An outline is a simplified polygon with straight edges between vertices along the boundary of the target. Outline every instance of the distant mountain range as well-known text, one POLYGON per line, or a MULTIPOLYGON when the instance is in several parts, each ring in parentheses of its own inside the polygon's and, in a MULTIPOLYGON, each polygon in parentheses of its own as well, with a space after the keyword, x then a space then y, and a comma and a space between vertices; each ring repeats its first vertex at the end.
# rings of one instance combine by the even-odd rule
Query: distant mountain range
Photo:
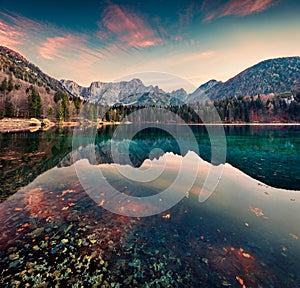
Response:
POLYGON ((145 86, 140 79, 136 79, 126 82, 125 81, 113 83, 94 82, 88 87, 82 87, 73 81, 67 80, 61 80, 62 85, 73 95, 82 97, 88 101, 108 105, 120 104, 131 105, 168 105, 184 103, 192 103, 223 98, 228 98, 242 96, 254 96, 260 94, 281 93, 295 90, 300 91, 300 57, 286 57, 263 61, 247 69, 225 82, 211 80, 203 84, 192 93, 188 94, 183 88, 169 93, 164 91, 156 86, 145 86))
POLYGON ((170 105, 179 105, 183 103, 192 103, 218 99, 235 97, 240 96, 253 96, 260 94, 280 93, 293 90, 300 91, 300 57, 289 57, 266 60, 259 63, 247 69, 225 82, 211 80, 203 84, 192 93, 188 94, 184 89, 180 89, 170 92, 166 92, 155 85, 145 86, 140 79, 133 79, 130 81, 112 82, 106 83, 100 81, 91 83, 90 87, 83 87, 71 80, 63 80, 59 81, 41 71, 38 67, 31 63, 18 53, 8 48, 0 46, 0 82, 5 78, 11 78, 16 82, 20 82, 23 87, 33 85, 38 88, 42 98, 48 97, 56 92, 63 92, 71 96, 80 97, 85 100, 92 103, 97 103, 110 106, 115 105, 157 105, 161 106, 170 105))
POLYGON ((185 90, 181 89, 168 93, 156 86, 145 86, 140 79, 133 79, 129 81, 113 82, 106 83, 98 81, 99 82, 92 82, 89 87, 82 87, 75 82, 70 80, 61 80, 62 85, 73 95, 78 97, 79 96, 91 103, 95 103, 109 106, 116 105, 146 105, 144 106, 155 105, 160 106, 181 104, 187 99, 187 94, 185 90))

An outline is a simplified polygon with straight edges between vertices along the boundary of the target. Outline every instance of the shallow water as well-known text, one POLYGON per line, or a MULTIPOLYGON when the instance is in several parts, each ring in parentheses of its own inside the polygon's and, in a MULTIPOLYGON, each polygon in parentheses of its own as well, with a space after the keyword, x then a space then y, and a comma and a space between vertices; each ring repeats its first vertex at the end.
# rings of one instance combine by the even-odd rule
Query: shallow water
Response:
MULTIPOLYGON (((130 147, 130 158, 135 166, 145 169, 152 165, 158 169, 163 165, 167 165, 157 181, 141 183, 122 178, 117 169, 123 163, 110 165, 112 159, 109 150, 113 127, 107 127, 105 131, 101 131, 96 142, 96 164, 83 160, 75 162, 84 165, 87 178, 95 179, 94 172, 101 168, 103 178, 99 177, 100 185, 96 186, 89 180, 90 188, 84 190, 78 179, 72 157, 68 153, 71 141, 62 136, 71 131, 56 131, 51 134, 39 134, 39 144, 29 151, 17 139, 23 139, 20 135, 1 142, 2 168, 8 167, 18 175, 18 182, 25 178, 24 170, 31 171, 26 165, 16 168, 13 161, 30 165, 34 163, 29 184, 8 198, 0 204, 0 246, 1 286, 6 287, 55 287, 98 287, 93 285, 108 287, 227 287, 242 287, 242 282, 248 287, 299 287, 300 227, 300 199, 299 192, 273 188, 263 183, 274 179, 274 170, 287 160, 292 166, 282 165, 289 181, 273 185, 298 190, 296 174, 298 168, 293 161, 299 157, 299 130, 294 127, 247 129, 243 127, 231 128, 227 131, 228 155, 227 162, 233 163, 238 155, 245 155, 244 167, 254 171, 258 170, 264 177, 261 182, 250 177, 228 164, 224 165, 223 174, 214 192, 206 202, 199 204, 198 197, 210 165, 191 152, 184 151, 189 163, 184 173, 191 174, 199 164, 197 180, 190 191, 177 205, 157 215, 146 217, 127 217, 112 213, 103 208, 102 193, 109 193, 106 182, 127 195, 142 196, 154 195, 169 186, 176 178, 182 157, 158 150, 150 155, 151 161, 144 162, 153 148, 159 148, 165 151, 179 152, 171 136, 159 131, 146 131, 137 135, 130 147), (8 150, 15 151, 13 160, 2 158, 8 150), (35 166, 42 172, 35 179, 35 166), (268 166, 268 154, 271 160, 268 166), (52 165, 56 167, 47 171, 52 165), (272 164, 276 160, 276 167, 272 164)), ((200 157, 209 159, 208 139, 202 127, 192 127, 199 142, 200 157)), ((74 153, 73 158, 83 158, 87 155, 83 149, 74 153)), ((133 205, 128 207, 137 211, 146 207, 133 205)), ((188 183, 180 183, 177 188, 179 193, 188 183)), ((2 181, 8 176, 3 168, 2 181)), ((32 136, 30 142, 36 143, 36 139, 32 136)))

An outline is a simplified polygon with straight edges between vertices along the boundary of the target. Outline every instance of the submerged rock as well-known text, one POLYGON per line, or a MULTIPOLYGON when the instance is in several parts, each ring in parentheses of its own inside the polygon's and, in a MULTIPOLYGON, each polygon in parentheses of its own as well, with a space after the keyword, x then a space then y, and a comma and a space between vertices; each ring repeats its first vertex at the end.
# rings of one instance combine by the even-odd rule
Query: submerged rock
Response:
POLYGON ((11 254, 10 253, 9 258, 11 261, 19 259, 19 254, 17 253, 13 253, 15 254, 11 254))

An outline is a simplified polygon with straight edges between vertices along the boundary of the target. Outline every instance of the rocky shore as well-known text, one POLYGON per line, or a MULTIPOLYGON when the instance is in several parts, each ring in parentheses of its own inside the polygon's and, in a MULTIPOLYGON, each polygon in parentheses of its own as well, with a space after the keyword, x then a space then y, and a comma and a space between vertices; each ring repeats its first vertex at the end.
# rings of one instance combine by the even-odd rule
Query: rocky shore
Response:
MULTIPOLYGON (((5 118, 0 120, 0 133, 22 132, 27 131, 33 132, 37 131, 42 127, 47 130, 51 127, 56 126, 56 123, 54 122, 49 121, 48 119, 41 121, 37 119, 33 118, 29 119, 19 118, 5 118)), ((66 123, 65 127, 66 126, 71 126, 73 125, 69 125, 69 122, 65 122, 62 124, 66 123)))
POLYGON ((33 128, 31 125, 30 119, 16 119, 7 118, 0 120, 0 133, 16 132, 25 131, 29 131, 33 128))

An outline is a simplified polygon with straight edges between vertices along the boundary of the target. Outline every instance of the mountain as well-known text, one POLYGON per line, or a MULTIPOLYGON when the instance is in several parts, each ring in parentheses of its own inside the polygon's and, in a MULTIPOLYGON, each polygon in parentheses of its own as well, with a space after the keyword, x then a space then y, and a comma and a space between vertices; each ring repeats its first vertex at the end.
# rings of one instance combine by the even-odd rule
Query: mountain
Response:
MULTIPOLYGON (((263 61, 247 69, 225 82, 220 82, 216 80, 211 80, 203 84, 192 93, 188 94, 184 89, 180 89, 170 92, 166 92, 158 87, 151 85, 147 86, 139 79, 133 79, 129 81, 111 82, 107 83, 98 81, 91 83, 89 87, 84 87, 71 80, 63 80, 59 81, 46 74, 38 67, 31 63, 18 53, 6 47, 0 46, 0 82, 6 79, 10 81, 10 87, 5 91, 0 89, 0 94, 3 95, 0 105, 0 110, 4 111, 8 110, 10 104, 14 106, 14 116, 26 117, 26 110, 28 107, 28 88, 32 85, 35 90, 41 95, 43 106, 42 116, 49 116, 47 111, 52 107, 54 108, 53 117, 57 114, 57 104, 53 97, 56 92, 62 92, 70 96, 80 97, 88 102, 111 106, 116 105, 155 106, 181 105, 184 103, 192 103, 225 98, 229 98, 241 96, 254 96, 260 94, 276 94, 292 91, 300 91, 300 57, 289 57, 272 59, 263 61)), ((4 115, 9 114, 5 112, 4 115)))
POLYGON ((61 84, 73 95, 79 97, 80 97, 85 100, 91 102, 96 102, 92 100, 97 98, 97 95, 100 95, 101 91, 106 84, 109 84, 107 83, 98 81, 94 82, 93 81, 89 87, 84 87, 71 80, 60 80, 61 84))
POLYGON ((300 90, 300 57, 286 57, 267 60, 261 62, 247 69, 225 82, 215 80, 211 80, 203 84, 193 92, 188 95, 184 89, 180 89, 170 92, 166 92, 156 86, 145 86, 140 79, 133 79, 127 82, 125 81, 112 83, 94 82, 88 87, 83 87, 72 81, 68 80, 61 80, 61 84, 73 95, 80 96, 90 102, 111 106, 116 104, 133 105, 179 105, 185 103, 192 103, 223 98, 228 98, 242 96, 254 96, 260 94, 282 93, 287 91, 300 90))
POLYGON ((64 86, 57 80, 42 72, 40 68, 31 63, 25 58, 17 52, 3 46, 0 46, 0 57, 1 71, 5 74, 11 74, 16 78, 32 84, 36 85, 40 87, 44 87, 50 89, 54 91, 60 91, 69 94, 68 90, 64 88, 64 86))
POLYGON ((106 83, 100 82, 92 82, 89 87, 83 87, 70 80, 61 80, 61 84, 73 95, 80 96, 91 103, 95 103, 109 106, 121 104, 126 105, 138 105, 142 106, 159 105, 163 106, 168 105, 174 105, 184 101, 187 96, 186 90, 182 89, 177 90, 167 93, 157 86, 145 86, 140 79, 133 79, 129 81, 113 82, 106 83))
POLYGON ((282 58, 277 58, 263 61, 247 69, 225 82, 224 83, 213 80, 201 86, 189 96, 192 101, 199 100, 207 98, 212 100, 222 98, 228 98, 242 96, 254 96, 259 94, 282 93, 287 91, 300 90, 300 57, 286 57, 282 58))
POLYGON ((64 95, 64 99, 65 116, 73 117, 80 101, 78 99, 76 108, 71 102, 75 99, 69 91, 57 80, 46 74, 38 67, 28 61, 28 60, 18 53, 6 47, 0 46, 0 119, 4 117, 47 117, 53 120, 58 118, 59 97, 61 99, 64 95), (55 98, 56 92, 60 92, 60 96, 55 98))
POLYGON ((208 96, 206 96, 207 91, 208 91, 214 87, 214 89, 221 86, 222 84, 222 82, 221 81, 213 80, 209 80, 209 81, 205 83, 200 86, 192 93, 188 95, 188 102, 190 103, 199 101, 199 97, 200 99, 204 99, 208 96))

